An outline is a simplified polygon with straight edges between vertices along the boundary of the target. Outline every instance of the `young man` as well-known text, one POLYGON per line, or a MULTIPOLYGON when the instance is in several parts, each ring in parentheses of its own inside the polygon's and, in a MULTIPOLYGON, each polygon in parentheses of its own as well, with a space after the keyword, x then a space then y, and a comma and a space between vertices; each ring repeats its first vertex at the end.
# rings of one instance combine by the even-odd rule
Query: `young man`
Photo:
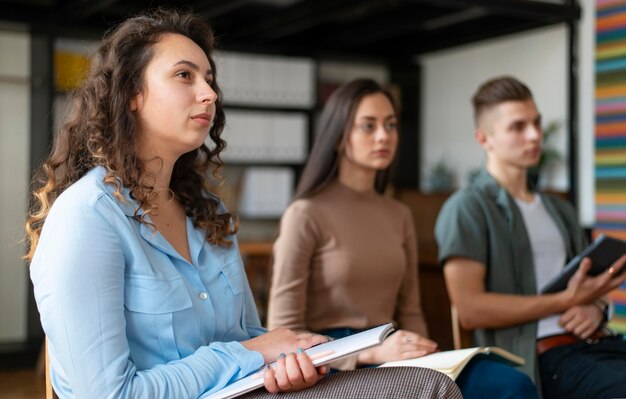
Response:
POLYGON ((473 97, 477 140, 486 153, 486 167, 470 186, 454 194, 445 204, 438 217, 435 232, 439 246, 439 258, 444 267, 444 275, 452 303, 456 306, 462 327, 473 330, 476 345, 497 345, 526 358, 525 371, 541 385, 545 398, 594 398, 626 395, 626 342, 620 337, 594 338, 606 319, 607 303, 604 295, 624 282, 625 276, 616 277, 626 261, 623 255, 607 272, 595 277, 586 276, 590 266, 589 259, 584 260, 564 291, 553 294, 539 295, 540 288, 584 247, 586 243, 572 207, 559 198, 535 192, 527 183, 527 170, 539 162, 542 142, 541 118, 529 89, 513 77, 502 77, 485 82, 473 97))

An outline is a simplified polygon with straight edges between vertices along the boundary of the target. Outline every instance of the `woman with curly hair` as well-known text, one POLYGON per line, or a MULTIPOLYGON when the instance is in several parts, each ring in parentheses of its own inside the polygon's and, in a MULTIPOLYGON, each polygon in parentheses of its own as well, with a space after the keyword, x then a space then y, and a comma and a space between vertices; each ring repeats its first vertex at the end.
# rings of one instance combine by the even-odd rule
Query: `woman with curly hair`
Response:
MULTIPOLYGON (((275 360, 276 368, 266 368, 263 381, 268 392, 297 391, 284 397, 375 397, 384 389, 394 390, 394 397, 442 396, 458 394, 450 382, 433 372, 395 370, 327 377, 313 389, 298 391, 316 384, 328 370, 324 367, 316 368, 303 350, 326 340, 321 336, 282 328, 269 332, 262 328, 244 272, 235 234, 238 224, 210 188, 209 177, 219 178, 225 144, 221 135, 225 120, 212 56, 214 36, 205 21, 189 13, 161 10, 126 20, 106 35, 94 56, 85 82, 73 95, 70 110, 35 181, 34 202, 26 224, 31 276, 51 359, 51 377, 54 389, 60 398, 194 398, 211 393, 275 360), (397 396, 398 386, 409 392, 397 396), (402 384, 417 379, 418 383, 402 384)), ((257 390, 246 397, 268 397, 266 390, 257 390)))

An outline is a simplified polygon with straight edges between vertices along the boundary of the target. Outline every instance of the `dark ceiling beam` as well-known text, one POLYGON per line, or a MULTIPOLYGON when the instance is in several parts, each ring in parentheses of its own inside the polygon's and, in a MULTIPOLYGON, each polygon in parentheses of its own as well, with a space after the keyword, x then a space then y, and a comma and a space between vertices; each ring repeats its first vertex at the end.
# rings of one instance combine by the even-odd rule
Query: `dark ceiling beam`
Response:
POLYGON ((339 9, 320 15, 312 15, 306 17, 281 26, 275 29, 266 32, 263 36, 263 40, 276 40, 301 33, 313 29, 322 25, 327 25, 336 23, 340 24, 344 22, 360 15, 367 16, 371 11, 371 6, 366 3, 360 3, 357 5, 353 5, 348 8, 339 9))
POLYGON ((0 15, 0 20, 30 24, 43 22, 47 18, 49 18, 51 10, 47 7, 35 7, 27 5, 17 4, 9 6, 2 6, 2 12, 0 15))
MULTIPOLYGON (((543 21, 529 21, 525 23, 513 23, 498 27, 493 27, 487 32, 480 32, 476 30, 477 33, 466 33, 455 35, 447 35, 444 37, 438 36, 437 40, 429 40, 429 36, 423 37, 423 39, 414 43, 396 48, 391 48, 389 54, 393 54, 394 51, 411 52, 414 54, 423 54, 432 51, 440 50, 471 43, 476 43, 482 40, 490 39, 543 27, 550 25, 543 21)), ((563 22, 555 22, 554 24, 559 23, 563 22)))
POLYGON ((57 17, 58 17, 66 21, 76 21, 100 14, 104 14, 105 12, 110 13, 110 9, 121 0, 73 0, 68 2, 61 8, 57 12, 57 17))
POLYGON ((480 18, 485 17, 491 14, 489 8, 482 6, 475 6, 445 15, 427 20, 422 23, 423 30, 428 31, 432 31, 444 29, 463 23, 480 18))
POLYGON ((392 18, 381 18, 376 24, 375 29, 372 25, 371 21, 367 20, 357 26, 351 27, 350 29, 338 30, 333 34, 333 42, 339 43, 345 45, 358 46, 371 46, 386 40, 391 40, 395 38, 416 33, 422 30, 422 21, 413 14, 392 18))
MULTIPOLYGON (((363 45, 422 31, 436 31, 440 32, 447 29, 455 29, 460 25, 477 19, 495 15, 504 17, 528 19, 534 22, 525 25, 535 27, 535 21, 541 18, 542 24, 549 23, 567 22, 572 18, 578 18, 580 10, 571 6, 512 0, 407 0, 410 2, 425 5, 447 6, 457 10, 441 16, 421 21, 416 18, 412 21, 405 18, 394 19, 393 24, 386 24, 392 26, 378 26, 376 30, 368 29, 353 30, 349 34, 339 35, 338 40, 344 42, 349 35, 354 44, 363 45)), ((465 42, 468 36, 464 36, 458 40, 465 42)), ((521 28, 525 30, 530 28, 521 28)))
POLYGON ((409 13, 391 18, 382 18, 377 24, 375 29, 372 28, 372 24, 368 21, 348 31, 338 32, 334 35, 335 39, 338 43, 352 44, 354 46, 362 46, 375 44, 386 40, 401 39, 410 35, 416 35, 420 33, 452 28, 456 25, 487 16, 489 15, 489 10, 485 7, 478 6, 460 10, 425 18, 420 14, 419 10, 413 13, 409 13))
POLYGON ((211 21, 212 19, 220 17, 243 7, 247 5, 257 3, 257 0, 233 0, 210 3, 205 0, 203 1, 199 1, 190 5, 194 11, 194 12, 211 21))
POLYGON ((238 28, 228 35, 234 39, 242 37, 253 37, 257 40, 262 41, 274 40, 288 35, 304 31, 320 25, 336 18, 338 14, 343 14, 347 12, 355 13, 372 3, 377 1, 361 2, 356 6, 354 1, 348 0, 322 1, 312 0, 300 2, 281 10, 273 17, 264 19, 257 22, 246 27, 238 28))
POLYGON ((480 6, 487 7, 492 13, 506 16, 529 19, 558 17, 563 21, 568 20, 574 20, 580 17, 581 10, 579 5, 574 3, 562 4, 548 3, 540 1, 524 0, 402 0, 408 3, 412 3, 418 5, 434 5, 444 7, 457 8, 463 8, 480 6))

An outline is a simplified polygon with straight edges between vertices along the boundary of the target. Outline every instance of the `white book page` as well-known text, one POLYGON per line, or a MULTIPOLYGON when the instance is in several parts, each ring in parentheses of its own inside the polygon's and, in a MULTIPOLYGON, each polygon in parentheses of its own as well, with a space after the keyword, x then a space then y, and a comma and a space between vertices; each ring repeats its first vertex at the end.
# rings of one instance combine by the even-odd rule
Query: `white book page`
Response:
POLYGON ((404 360, 388 362, 379 367, 389 367, 408 366, 429 368, 445 372, 452 371, 469 358, 476 352, 480 350, 479 346, 474 348, 472 348, 450 351, 438 352, 422 357, 404 360))

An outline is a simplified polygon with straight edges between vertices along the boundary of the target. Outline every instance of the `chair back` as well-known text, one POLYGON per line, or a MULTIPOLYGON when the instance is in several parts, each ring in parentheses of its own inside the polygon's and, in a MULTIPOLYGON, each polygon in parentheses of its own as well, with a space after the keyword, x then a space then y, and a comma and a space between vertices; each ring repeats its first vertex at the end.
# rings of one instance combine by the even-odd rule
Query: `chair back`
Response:
POLYGON ((48 352, 47 337, 44 341, 45 365, 45 399, 58 399, 58 397, 54 391, 51 381, 50 370, 50 362, 48 352))
POLYGON ((461 325, 456 308, 452 303, 451 308, 451 312, 453 335, 454 349, 458 350, 459 349, 469 348, 473 346, 473 342, 472 331, 464 329, 461 325))

